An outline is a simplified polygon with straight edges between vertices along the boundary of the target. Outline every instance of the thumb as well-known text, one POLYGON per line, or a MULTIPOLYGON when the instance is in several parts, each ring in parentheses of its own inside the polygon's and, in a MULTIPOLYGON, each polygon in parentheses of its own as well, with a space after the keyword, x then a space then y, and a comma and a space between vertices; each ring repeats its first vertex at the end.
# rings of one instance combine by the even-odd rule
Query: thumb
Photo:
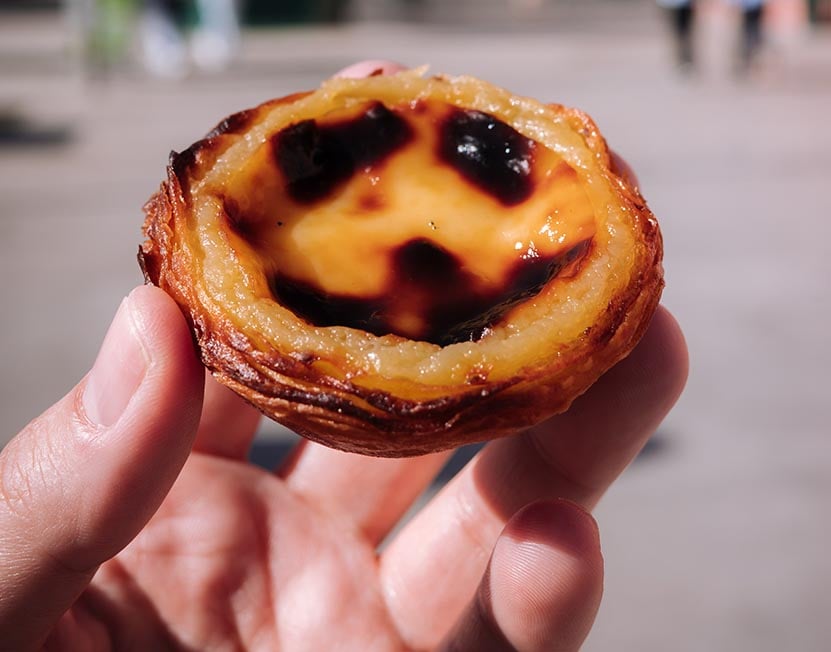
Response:
POLYGON ((37 646, 86 586, 99 565, 116 554, 136 536, 162 502, 188 456, 201 410, 203 371, 195 356, 188 328, 175 303, 164 293, 153 287, 137 287, 121 304, 90 373, 69 394, 24 429, 0 454, 0 639, 9 649, 22 650, 37 646))

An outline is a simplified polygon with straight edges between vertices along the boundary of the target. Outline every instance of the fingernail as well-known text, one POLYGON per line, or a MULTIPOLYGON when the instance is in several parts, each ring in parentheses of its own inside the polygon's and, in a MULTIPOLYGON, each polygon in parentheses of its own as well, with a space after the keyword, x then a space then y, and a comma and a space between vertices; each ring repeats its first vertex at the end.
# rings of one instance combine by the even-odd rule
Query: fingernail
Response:
POLYGON ((141 341, 137 324, 134 318, 131 298, 127 296, 122 302, 109 328, 92 369, 88 375, 83 396, 83 405, 88 419, 92 422, 104 427, 114 425, 120 418, 145 376, 149 360, 141 341))

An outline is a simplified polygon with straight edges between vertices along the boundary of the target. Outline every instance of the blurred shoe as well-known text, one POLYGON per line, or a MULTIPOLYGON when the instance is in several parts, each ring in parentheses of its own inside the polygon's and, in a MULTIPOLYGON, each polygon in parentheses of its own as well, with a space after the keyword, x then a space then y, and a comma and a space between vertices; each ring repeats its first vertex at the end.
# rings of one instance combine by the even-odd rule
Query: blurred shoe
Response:
POLYGON ((198 22, 194 29, 190 44, 192 60, 199 69, 209 72, 217 72, 226 68, 236 55, 240 39, 239 20, 234 0, 196 0, 198 22))
POLYGON ((139 40, 141 52, 141 60, 145 69, 153 76, 170 79, 181 79, 188 73, 187 50, 184 39, 176 25, 173 18, 154 6, 150 6, 142 14, 139 26, 139 40))
POLYGON ((0 106, 0 147, 7 146, 21 147, 32 146, 46 146, 65 145, 71 141, 74 134, 72 128, 68 125, 43 125, 32 122, 21 112, 14 108, 0 106))
POLYGON ((208 29, 196 29, 192 36, 190 44, 192 61, 200 69, 207 72, 218 72, 226 68, 233 58, 236 50, 234 45, 226 35, 208 29))

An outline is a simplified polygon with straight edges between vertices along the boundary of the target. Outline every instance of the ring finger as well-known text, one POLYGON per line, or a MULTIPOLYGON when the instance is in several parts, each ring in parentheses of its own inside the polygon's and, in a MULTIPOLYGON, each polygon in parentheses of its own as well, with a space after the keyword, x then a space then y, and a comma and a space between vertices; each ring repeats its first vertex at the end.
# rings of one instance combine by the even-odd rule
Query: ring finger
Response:
POLYGON ((472 597, 500 532, 510 517, 528 503, 541 499, 566 498, 589 508, 597 502, 609 485, 633 458, 675 402, 685 382, 687 370, 686 348, 679 328, 669 313, 661 309, 634 353, 610 371, 566 412, 520 435, 493 442, 393 539, 381 558, 381 579, 391 615, 408 645, 418 649, 434 647, 472 597))

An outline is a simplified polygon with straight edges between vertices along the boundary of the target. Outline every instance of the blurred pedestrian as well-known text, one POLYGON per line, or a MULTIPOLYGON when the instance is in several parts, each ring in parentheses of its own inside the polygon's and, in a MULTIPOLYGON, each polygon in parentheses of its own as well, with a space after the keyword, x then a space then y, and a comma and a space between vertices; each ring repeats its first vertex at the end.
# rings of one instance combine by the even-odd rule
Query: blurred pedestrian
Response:
POLYGON ((221 71, 229 65, 235 56, 240 44, 239 3, 235 0, 195 0, 197 20, 191 40, 191 56, 196 66, 204 71, 213 72, 221 71))
POLYGON ((144 0, 138 28, 141 60, 146 71, 157 77, 176 79, 186 76, 188 67, 187 58, 188 57, 187 46, 175 4, 169 0, 144 0))
POLYGON ((733 4, 738 4, 742 12, 742 39, 738 56, 738 72, 747 72, 753 67, 759 55, 763 42, 763 33, 762 29, 764 14, 765 0, 732 0, 733 4))
POLYGON ((227 67, 236 55, 240 43, 239 6, 238 0, 144 0, 139 32, 142 61, 146 70, 155 76, 176 79, 187 75, 192 64, 205 72, 218 72, 227 67))
MULTIPOLYGON (((766 0, 726 0, 727 3, 739 8, 742 14, 741 29, 741 37, 736 59, 736 70, 740 73, 749 72, 757 60, 763 44, 763 23, 766 0)), ((695 63, 694 31, 697 0, 657 0, 658 4, 663 7, 669 18, 675 42, 677 64, 681 71, 690 71, 695 63)))
POLYGON ((131 31, 135 16, 135 4, 133 0, 68 0, 66 4, 67 18, 74 37, 80 64, 84 73, 94 78, 105 78, 122 64, 128 56, 131 39, 131 31))
POLYGON ((690 70, 694 64, 694 52, 693 37, 695 6, 695 0, 658 0, 658 4, 663 7, 669 17, 672 31, 674 36, 676 51, 676 60, 679 67, 682 71, 690 70))

